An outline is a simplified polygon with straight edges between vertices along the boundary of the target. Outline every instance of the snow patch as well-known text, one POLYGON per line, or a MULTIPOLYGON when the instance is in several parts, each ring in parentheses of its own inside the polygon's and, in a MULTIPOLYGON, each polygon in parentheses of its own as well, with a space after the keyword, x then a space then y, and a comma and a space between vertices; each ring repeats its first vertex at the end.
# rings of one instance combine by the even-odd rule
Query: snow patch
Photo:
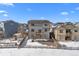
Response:
POLYGON ((33 46, 42 47, 46 47, 48 45, 44 45, 38 42, 32 42, 32 39, 29 39, 27 42, 27 46, 33 46))
POLYGON ((59 42, 60 45, 65 45, 67 47, 79 47, 79 40, 78 42, 68 41, 70 42, 66 41, 68 42, 59 42))
POLYGON ((69 50, 55 49, 50 49, 42 48, 44 49, 40 48, 35 49, 37 48, 23 48, 19 49, 15 48, 7 48, 3 49, 0 49, 0 56, 79 56, 79 52, 78 54, 79 50, 69 50))

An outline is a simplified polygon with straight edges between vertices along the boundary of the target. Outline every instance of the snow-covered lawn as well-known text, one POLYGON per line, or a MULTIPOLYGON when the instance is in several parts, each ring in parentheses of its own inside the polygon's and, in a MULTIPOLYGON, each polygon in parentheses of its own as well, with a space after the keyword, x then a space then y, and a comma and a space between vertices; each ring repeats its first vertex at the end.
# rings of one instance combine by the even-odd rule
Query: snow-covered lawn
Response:
POLYGON ((59 42, 60 44, 65 46, 68 47, 79 47, 79 41, 74 42, 76 41, 67 41, 65 42, 59 42))
POLYGON ((19 49, 15 48, 6 48, 4 49, 0 49, 0 57, 1 55, 4 56, 79 56, 79 52, 78 54, 79 50, 70 50, 56 49, 52 49, 38 48, 23 48, 19 49))
MULTIPOLYGON (((75 49, 79 50, 79 41, 59 41, 58 43, 62 46, 59 48, 63 49, 61 48, 70 49, 75 49)), ((29 39, 27 42, 26 46, 29 47, 30 46, 31 47, 52 47, 53 49, 53 46, 49 45, 51 46, 48 46, 48 45, 37 42, 32 42, 32 39, 29 39)), ((50 43, 49 41, 48 43, 50 43)))
POLYGON ((47 45, 44 45, 38 42, 32 42, 32 39, 29 39, 27 42, 26 46, 38 47, 47 47, 47 45))

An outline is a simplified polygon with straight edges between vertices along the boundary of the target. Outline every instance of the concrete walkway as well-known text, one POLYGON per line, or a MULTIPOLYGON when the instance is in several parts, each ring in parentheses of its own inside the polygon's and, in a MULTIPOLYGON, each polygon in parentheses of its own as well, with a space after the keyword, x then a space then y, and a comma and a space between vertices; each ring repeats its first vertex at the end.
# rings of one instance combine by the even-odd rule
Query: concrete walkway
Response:
POLYGON ((27 42, 28 38, 27 36, 23 41, 21 45, 20 44, 20 48, 22 48, 26 47, 27 42))

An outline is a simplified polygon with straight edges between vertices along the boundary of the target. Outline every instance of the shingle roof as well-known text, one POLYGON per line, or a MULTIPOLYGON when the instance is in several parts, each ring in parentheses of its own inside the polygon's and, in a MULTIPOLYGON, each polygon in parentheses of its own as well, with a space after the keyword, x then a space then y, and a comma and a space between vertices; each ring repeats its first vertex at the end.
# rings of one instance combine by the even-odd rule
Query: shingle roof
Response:
POLYGON ((62 25, 56 26, 56 28, 62 28, 60 27, 65 28, 78 28, 73 24, 66 24, 62 25))
POLYGON ((46 23, 52 23, 50 21, 46 20, 29 20, 28 23, 35 23, 39 24, 46 23))
POLYGON ((4 20, 6 21, 2 21, 0 22, 6 23, 10 23, 10 22, 14 23, 18 23, 12 20, 4 20))

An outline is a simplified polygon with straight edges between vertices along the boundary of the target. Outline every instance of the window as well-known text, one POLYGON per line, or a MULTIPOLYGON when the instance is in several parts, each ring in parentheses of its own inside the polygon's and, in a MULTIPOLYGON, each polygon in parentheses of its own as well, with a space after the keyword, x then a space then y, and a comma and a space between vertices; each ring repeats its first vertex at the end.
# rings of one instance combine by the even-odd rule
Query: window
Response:
POLYGON ((46 23, 45 26, 48 26, 46 23))
POLYGON ((45 29, 45 32, 47 32, 47 29, 45 29))
POLYGON ((30 24, 33 26, 34 26, 34 24, 30 24))
POLYGON ((78 30, 74 30, 74 32, 78 32, 78 30))
POLYGON ((63 30, 60 30, 60 33, 63 33, 63 30))
POLYGON ((66 29, 66 33, 71 33, 71 29, 66 29))
POLYGON ((39 33, 41 33, 41 30, 38 30, 39 33))
POLYGON ((34 29, 31 29, 32 32, 34 32, 34 29))

